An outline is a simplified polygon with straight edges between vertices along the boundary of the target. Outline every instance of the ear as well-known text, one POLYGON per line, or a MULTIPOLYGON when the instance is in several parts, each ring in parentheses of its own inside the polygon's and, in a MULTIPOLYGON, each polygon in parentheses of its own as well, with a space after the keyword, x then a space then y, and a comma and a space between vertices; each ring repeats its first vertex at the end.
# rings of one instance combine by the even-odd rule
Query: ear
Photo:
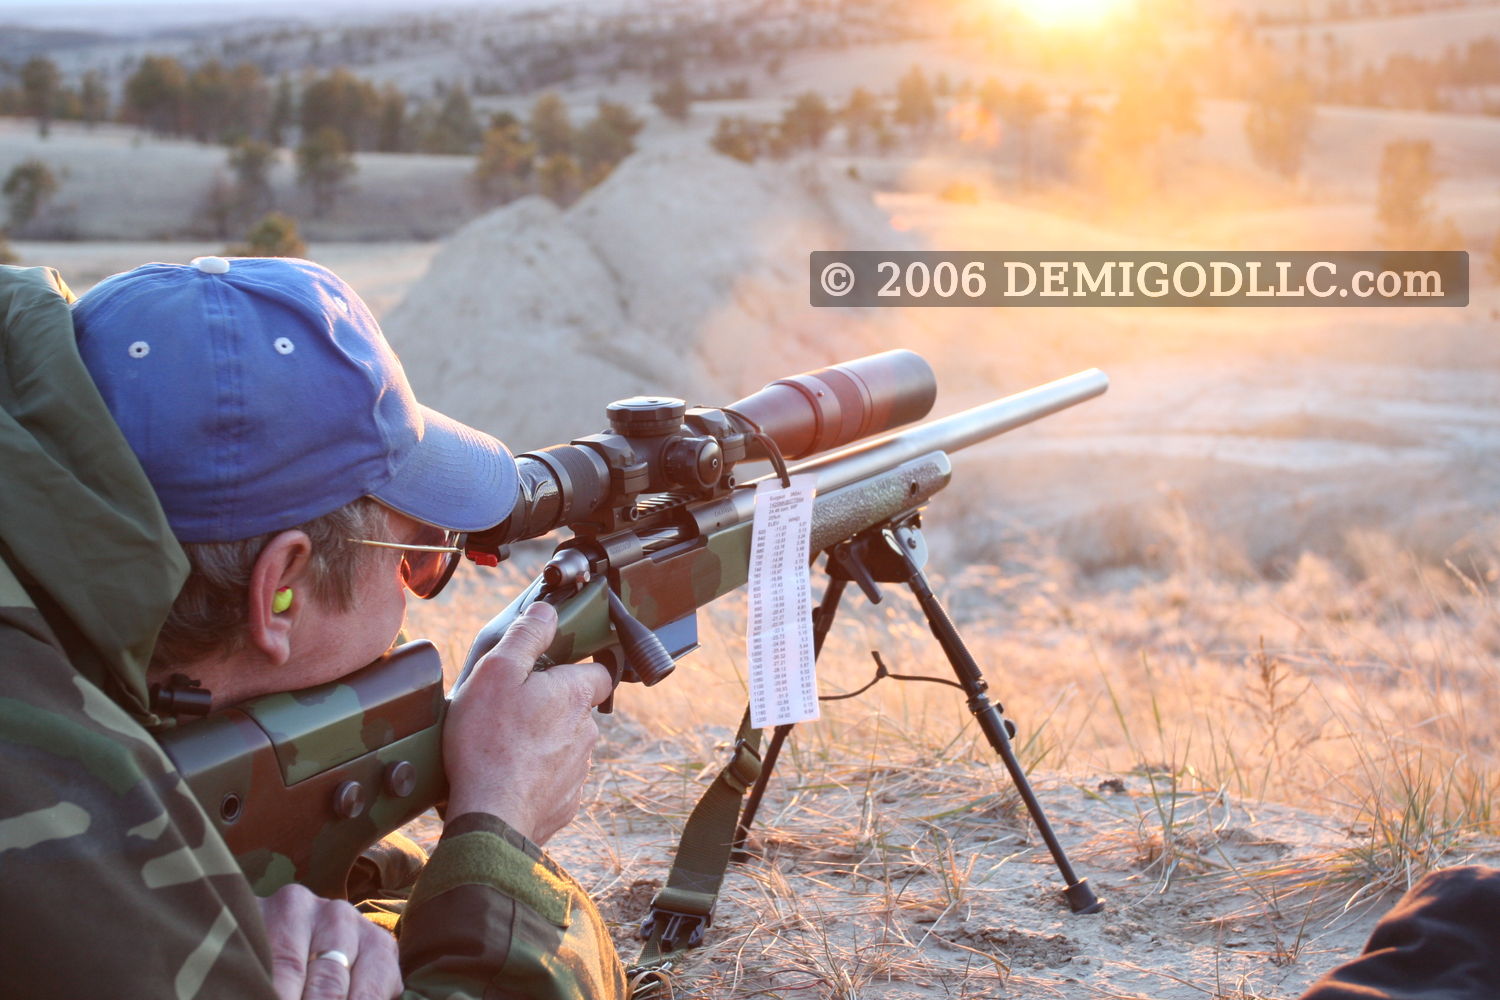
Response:
POLYGON ((292 530, 279 533, 271 539, 257 558, 252 571, 248 596, 248 631, 252 646, 266 656, 272 666, 283 666, 290 659, 292 632, 310 597, 311 579, 309 568, 311 541, 303 531, 292 530), (285 587, 293 587, 294 601, 286 611, 278 613, 273 608, 276 592, 285 587))

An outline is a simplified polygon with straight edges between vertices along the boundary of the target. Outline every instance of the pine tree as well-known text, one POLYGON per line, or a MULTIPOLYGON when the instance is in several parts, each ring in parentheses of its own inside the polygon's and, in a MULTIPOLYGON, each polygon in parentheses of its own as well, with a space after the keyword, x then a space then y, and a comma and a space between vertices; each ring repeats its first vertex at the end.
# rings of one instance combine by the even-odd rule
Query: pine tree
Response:
POLYGON ((277 160, 277 150, 267 142, 253 139, 242 139, 231 148, 228 159, 228 163, 234 175, 240 202, 248 212, 263 212, 270 208, 273 198, 269 172, 277 160))
POLYGON ((765 150, 764 127, 743 117, 721 117, 709 144, 718 152, 746 163, 754 162, 765 150))
POLYGON ((1307 145, 1315 113, 1310 85, 1303 76, 1291 77, 1276 77, 1266 81, 1252 98, 1245 122, 1246 137, 1253 158, 1263 166, 1289 179, 1297 177, 1307 145))
POLYGON ((684 121, 688 119, 693 97, 692 92, 681 75, 676 75, 666 87, 652 94, 652 102, 664 115, 677 121, 684 121))
POLYGON ((896 95, 895 121, 912 129, 924 131, 930 128, 937 116, 936 101, 925 76, 919 67, 914 66, 898 81, 896 95))
POLYGON ((227 70, 216 60, 209 60, 194 69, 187 78, 185 98, 187 132, 200 142, 217 141, 229 131, 229 115, 232 87, 227 70))
POLYGON ((230 94, 225 111, 226 116, 219 133, 222 140, 230 142, 245 138, 268 138, 272 96, 269 84, 258 66, 249 62, 241 62, 229 71, 230 94))
POLYGON ((529 122, 530 140, 535 143, 541 155, 548 158, 569 152, 573 145, 573 129, 566 104, 556 92, 549 91, 541 95, 533 106, 529 122))
POLYGON ((635 150, 634 138, 645 124, 621 104, 600 99, 596 116, 577 133, 575 144, 577 156, 586 174, 601 177, 635 150))
POLYGON ((337 195, 357 169, 354 159, 342 132, 333 126, 323 126, 303 141, 297 152, 299 182, 309 190, 313 199, 313 214, 320 217, 331 209, 337 195))
POLYGON ((862 148, 866 135, 876 133, 884 123, 884 115, 876 98, 873 94, 861 87, 857 87, 851 92, 847 105, 837 114, 845 126, 847 146, 852 150, 862 148))
POLYGON ((380 152, 399 152, 408 149, 407 124, 407 97, 391 84, 381 92, 378 135, 376 147, 380 152))
POLYGON ((819 148, 833 123, 833 116, 822 97, 816 93, 811 91, 800 94, 784 112, 780 124, 781 136, 790 148, 819 148))
POLYGON ((432 118, 422 138, 422 151, 443 154, 466 154, 471 152, 480 139, 480 133, 467 92, 460 86, 449 90, 436 114, 432 118))
POLYGON ((1382 245, 1389 248, 1416 248, 1427 241, 1432 222, 1432 205, 1429 199, 1439 177, 1433 164, 1433 147, 1429 140, 1405 139, 1388 142, 1383 150, 1377 181, 1376 218, 1381 227, 1379 239, 1382 245))
POLYGON ((37 121, 38 134, 44 139, 49 135, 60 84, 60 76, 56 63, 44 56, 35 56, 27 61, 21 68, 20 74, 26 109, 37 121))
POLYGON ((1018 148, 1018 156, 1020 185, 1024 188, 1031 184, 1033 136, 1037 121, 1047 110, 1048 104, 1046 96, 1033 84, 1026 83, 1016 89, 1001 103, 1001 114, 1015 137, 1018 148))
POLYGON ((509 123, 488 129, 471 179, 477 199, 483 204, 504 203, 516 197, 531 172, 537 148, 531 143, 525 141, 518 123, 509 123))
POLYGON ((179 62, 172 57, 147 55, 126 82, 124 94, 124 111, 127 118, 136 121, 157 134, 177 134, 183 130, 187 90, 187 73, 179 62))
POLYGON ((1011 100, 1010 92, 995 78, 989 77, 979 87, 976 98, 981 108, 995 119, 1002 117, 1011 100))
POLYGON ((583 188, 583 174, 577 161, 568 153, 557 153, 543 160, 537 170, 538 188, 541 194, 561 206, 571 204, 583 188))
POLYGON ((198 214, 207 223, 215 237, 222 239, 228 238, 238 218, 242 213, 242 198, 236 185, 217 169, 201 200, 198 214))
POLYGON ((80 100, 81 117, 87 128, 92 129, 95 124, 109 118, 109 95, 101 73, 97 70, 89 70, 84 73, 81 81, 80 100))
POLYGON ((284 144, 286 130, 291 127, 296 119, 296 101, 291 79, 284 73, 278 80, 274 98, 272 102, 268 125, 268 137, 272 145, 280 147, 284 144))
POLYGON ((372 84, 340 66, 325 76, 312 79, 303 89, 300 108, 300 126, 304 140, 326 128, 333 128, 343 136, 346 151, 374 148, 383 100, 372 84))

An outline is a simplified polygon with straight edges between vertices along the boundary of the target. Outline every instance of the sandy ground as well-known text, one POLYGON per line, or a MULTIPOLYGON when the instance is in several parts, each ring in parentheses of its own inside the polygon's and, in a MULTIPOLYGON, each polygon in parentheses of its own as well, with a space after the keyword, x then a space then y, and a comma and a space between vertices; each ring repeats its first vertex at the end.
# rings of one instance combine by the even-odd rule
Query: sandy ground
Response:
MULTIPOLYGON (((1136 766, 1092 767, 1077 753, 1062 768, 1037 767, 1039 796, 1075 866, 1107 903, 1101 915, 1071 915, 1061 898, 1059 876, 1004 776, 946 688, 910 684, 929 692, 886 692, 883 709, 864 700, 825 707, 825 719, 800 728, 780 766, 751 842, 757 860, 731 869, 708 942, 681 969, 683 996, 972 997, 1289 1000, 1331 967, 1355 955, 1392 896, 1372 891, 1354 852, 1356 831, 1319 813, 1268 804, 1201 780, 1143 734, 1136 766), (1335 881, 1316 892, 1301 891, 1305 881, 1332 874, 1335 881)), ((719 647, 743 606, 707 614, 707 644, 658 689, 621 691, 620 714, 602 722, 604 737, 581 819, 549 846, 597 897, 627 959, 640 947, 629 935, 662 879, 687 811, 726 755, 738 676, 719 647)), ((1048 720, 1034 705, 1060 699, 1077 672, 1054 662, 1079 656, 1085 641, 1107 643, 1107 628, 1082 620, 1020 630, 1009 641, 1038 646, 1036 663, 996 656, 989 636, 1011 612, 964 610, 965 630, 1027 739, 1048 720), (1039 682, 1057 690, 1024 691, 1039 682)), ((919 638, 882 629, 864 639, 919 673, 942 673, 934 657, 918 662, 919 638)), ((820 663, 825 691, 851 689, 861 645, 836 640, 831 663, 820 663)), ((484 582, 461 580, 458 598, 422 620, 482 613, 484 582)), ((1494 862, 1494 845, 1467 843, 1456 856, 1494 862)), ((1161 656, 1166 636, 1138 648, 1161 656)), ((1152 628, 1173 631, 1164 608, 1152 628)))
MULTIPOLYGON (((913 998, 962 997, 1153 998, 1295 996, 1320 974, 1357 954, 1385 901, 1308 910, 1272 878, 1239 877, 1240 872, 1313 862, 1335 837, 1317 818, 1282 809, 1238 804, 1201 793, 1162 796, 1145 776, 1077 776, 1069 783, 1045 781, 1039 793, 1073 861, 1106 906, 1098 915, 1070 914, 1061 892, 1062 881, 1042 844, 988 768, 929 761, 898 769, 847 767, 816 796, 772 796, 771 826, 752 841, 765 859, 731 874, 709 945, 692 957, 683 977, 690 987, 708 985, 703 995, 753 995, 753 989, 814 990, 825 996, 913 998), (1177 846, 1180 856, 1166 856, 1147 833, 1159 808, 1174 809, 1197 847, 1177 846), (1261 897, 1286 892, 1281 912, 1270 915, 1261 897), (1156 877, 1140 875, 1156 854, 1156 877)), ((608 916, 626 925, 641 913, 673 844, 667 837, 637 831, 657 826, 648 810, 595 808, 580 831, 556 849, 566 864, 584 872, 608 916)), ((643 769, 637 746, 598 765, 600 786, 613 791, 643 769)), ((632 956, 639 945, 622 934, 620 952, 632 956)))
MULTIPOLYGON (((1290 899, 1280 920, 1261 913, 1252 881, 1235 879, 1235 870, 1309 857, 1331 838, 1315 818, 1276 808, 1247 808, 1200 794, 1168 796, 1168 803, 1213 846, 1183 852, 1172 878, 1140 878, 1142 856, 1160 848, 1140 833, 1159 804, 1146 777, 1097 776, 1041 786, 1042 801, 1079 870, 1106 906, 1100 914, 1069 913, 1051 858, 988 768, 929 761, 890 773, 878 768, 844 768, 814 805, 773 795, 771 826, 753 841, 765 859, 731 875, 709 946, 693 956, 686 978, 711 981, 723 991, 841 985, 859 997, 1148 997, 1231 996, 1245 986, 1262 995, 1293 996, 1317 975, 1357 953, 1380 907, 1357 906, 1353 914, 1318 913, 1302 925, 1290 899)), ((595 807, 582 830, 557 849, 566 864, 585 873, 609 917, 625 923, 640 913, 660 864, 675 844, 648 832, 653 816, 595 807)), ((637 747, 617 759, 599 761, 600 785, 606 788, 642 771, 637 747)), ((622 935, 621 954, 632 955, 639 945, 622 935)))

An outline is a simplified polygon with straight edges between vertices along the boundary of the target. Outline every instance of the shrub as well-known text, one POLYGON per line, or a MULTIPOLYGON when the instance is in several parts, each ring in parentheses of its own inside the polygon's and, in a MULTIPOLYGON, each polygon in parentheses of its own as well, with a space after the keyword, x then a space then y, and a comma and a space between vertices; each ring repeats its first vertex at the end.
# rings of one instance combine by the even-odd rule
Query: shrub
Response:
POLYGON ((306 257, 307 246, 300 236, 296 220, 284 213, 273 211, 262 217, 246 234, 245 243, 232 246, 226 249, 225 254, 231 256, 270 257, 306 257))
POLYGON ((2 190, 8 206, 8 229, 19 231, 28 225, 57 191, 59 180, 48 165, 38 159, 27 159, 12 169, 5 179, 2 190))

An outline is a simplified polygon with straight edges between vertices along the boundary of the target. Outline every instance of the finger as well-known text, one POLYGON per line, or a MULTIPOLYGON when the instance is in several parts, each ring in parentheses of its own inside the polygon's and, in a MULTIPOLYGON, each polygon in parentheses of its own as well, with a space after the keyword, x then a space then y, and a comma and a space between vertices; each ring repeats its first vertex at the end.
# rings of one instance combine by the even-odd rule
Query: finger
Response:
POLYGON ((301 885, 293 884, 284 887, 260 902, 271 952, 273 988, 280 1000, 298 1000, 302 995, 307 972, 308 942, 312 932, 313 913, 317 904, 315 895, 301 885))
POLYGON ((549 673, 567 677, 582 690, 586 693, 587 703, 590 708, 596 707, 608 698, 614 689, 613 680, 610 670, 595 662, 566 664, 553 668, 549 673))
POLYGON ((491 662, 498 660, 525 673, 529 673, 538 657, 549 647, 556 633, 556 612, 548 603, 538 601, 533 603, 508 629, 498 645, 485 659, 491 662))
POLYGON ((349 995, 352 1000, 391 1000, 403 991, 396 940, 379 926, 362 919, 361 940, 359 952, 351 972, 349 995))
POLYGON ((308 961, 306 978, 300 1000, 344 1000, 350 993, 351 968, 345 966, 343 961, 354 961, 352 953, 343 949, 330 949, 324 948, 313 952, 308 961), (338 960, 336 956, 343 956, 343 960, 338 960))
POLYGON ((361 951, 360 924, 367 922, 352 905, 342 901, 319 900, 319 907, 310 940, 306 979, 301 1000, 342 1000, 349 996, 353 964, 358 961, 361 951), (341 954, 345 961, 329 956, 331 952, 341 954))

